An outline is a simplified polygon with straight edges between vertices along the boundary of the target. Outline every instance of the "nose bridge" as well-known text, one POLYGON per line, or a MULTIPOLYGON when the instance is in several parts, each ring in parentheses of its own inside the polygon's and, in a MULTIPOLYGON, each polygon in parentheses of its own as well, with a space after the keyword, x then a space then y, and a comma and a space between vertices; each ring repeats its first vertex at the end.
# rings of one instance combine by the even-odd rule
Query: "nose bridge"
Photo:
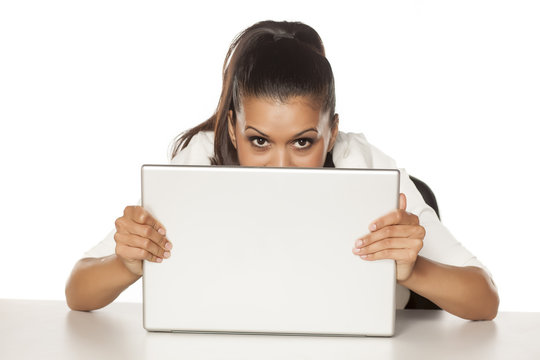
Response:
POLYGON ((285 147, 278 147, 274 152, 272 156, 271 166, 278 167, 284 167, 291 166, 291 158, 288 149, 285 147))

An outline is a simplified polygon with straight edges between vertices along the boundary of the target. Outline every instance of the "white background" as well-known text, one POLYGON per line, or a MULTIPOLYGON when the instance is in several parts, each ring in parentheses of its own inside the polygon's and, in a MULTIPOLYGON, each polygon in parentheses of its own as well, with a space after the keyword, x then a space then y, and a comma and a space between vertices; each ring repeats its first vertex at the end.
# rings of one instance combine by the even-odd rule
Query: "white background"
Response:
MULTIPOLYGON (((237 33, 259 20, 300 20, 316 28, 323 40, 336 77, 337 105, 341 131, 363 132, 370 142, 395 159, 400 167, 429 184, 437 196, 444 225, 491 270, 501 295, 500 311, 540 311, 540 293, 537 286, 539 243, 539 210, 538 125, 540 118, 540 8, 537 1, 371 1, 367 2, 291 1, 244 2, 116 1, 16 1, 0 2, 0 152, 1 156, 0 211, 1 227, 0 298, 64 299, 64 285, 75 262, 114 228, 114 220, 140 198, 140 166, 144 163, 166 163, 171 140, 180 132, 207 119, 216 108, 221 86, 221 69, 228 46, 237 33)), ((116 301, 141 301, 140 281, 124 292, 116 301)))

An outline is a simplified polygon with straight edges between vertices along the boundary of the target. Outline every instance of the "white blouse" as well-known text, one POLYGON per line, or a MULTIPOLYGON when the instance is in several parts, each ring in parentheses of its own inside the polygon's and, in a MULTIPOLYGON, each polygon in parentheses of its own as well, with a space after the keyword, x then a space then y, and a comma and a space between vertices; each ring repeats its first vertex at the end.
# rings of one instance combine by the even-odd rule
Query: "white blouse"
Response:
MULTIPOLYGON (((475 266, 484 269, 491 278, 491 272, 469 251, 459 242, 439 220, 434 210, 426 204, 418 190, 403 167, 398 169, 395 161, 390 157, 368 142, 362 133, 347 133, 339 131, 332 153, 332 158, 336 168, 391 168, 400 170, 400 191, 407 196, 407 211, 418 216, 420 224, 426 229, 423 248, 419 251, 419 255, 440 263, 456 266, 475 266)), ((210 165, 210 158, 214 153, 213 144, 214 140, 213 131, 205 131, 197 134, 192 138, 188 146, 175 155, 170 164, 199 165, 210 165)), ((82 257, 101 257, 114 254, 116 244, 114 240, 115 227, 103 240, 84 253, 82 257)), ((409 300, 410 290, 396 283, 396 309, 403 309, 409 300)), ((138 205, 142 204, 139 198, 138 205)))

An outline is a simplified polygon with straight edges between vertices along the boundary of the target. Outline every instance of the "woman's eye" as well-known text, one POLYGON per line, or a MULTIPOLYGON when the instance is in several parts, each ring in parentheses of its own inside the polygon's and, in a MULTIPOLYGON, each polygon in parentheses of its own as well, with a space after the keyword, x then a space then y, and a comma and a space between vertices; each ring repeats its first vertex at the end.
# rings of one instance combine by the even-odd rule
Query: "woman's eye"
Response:
MULTIPOLYGON (((297 145, 293 146, 298 150, 305 150, 309 148, 310 148, 314 141, 313 139, 309 138, 302 138, 294 141, 294 143, 297 145)), ((256 136, 254 136, 249 138, 249 140, 254 147, 260 149, 264 149, 268 147, 267 142, 268 142, 265 138, 256 136)))
POLYGON ((261 137, 250 137, 250 139, 249 139, 253 146, 254 145, 256 147, 260 147, 260 148, 264 147, 264 145, 267 140, 261 137))
POLYGON ((295 141, 300 146, 296 146, 297 149, 301 149, 300 150, 309 148, 312 145, 313 141, 313 140, 309 138, 302 138, 295 141))

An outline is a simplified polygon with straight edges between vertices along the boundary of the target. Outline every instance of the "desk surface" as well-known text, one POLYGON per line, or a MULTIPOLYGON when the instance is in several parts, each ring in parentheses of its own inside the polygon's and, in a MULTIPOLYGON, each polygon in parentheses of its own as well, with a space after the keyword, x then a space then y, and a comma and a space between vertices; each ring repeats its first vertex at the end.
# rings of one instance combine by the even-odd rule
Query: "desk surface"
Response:
POLYGON ((500 313, 494 321, 467 321, 442 311, 428 310, 398 310, 396 316, 396 335, 391 338, 371 338, 263 335, 151 333, 142 328, 142 305, 135 303, 113 303, 102 309, 91 312, 71 311, 63 301, 11 300, 0 299, 0 359, 176 359, 180 358, 197 359, 354 359, 365 358, 380 359, 540 359, 540 313, 500 313))

